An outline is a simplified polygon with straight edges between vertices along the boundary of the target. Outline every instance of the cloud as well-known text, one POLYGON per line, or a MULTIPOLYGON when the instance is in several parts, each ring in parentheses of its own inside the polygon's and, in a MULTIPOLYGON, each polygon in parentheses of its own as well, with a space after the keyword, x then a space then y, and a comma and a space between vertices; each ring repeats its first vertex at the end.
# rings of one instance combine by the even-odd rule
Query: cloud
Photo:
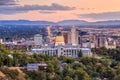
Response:
POLYGON ((8 7, 4 6, 1 6, 0 9, 0 14, 13 14, 18 13, 31 11, 35 10, 39 10, 46 11, 44 10, 51 11, 67 11, 77 9, 74 7, 64 6, 59 4, 53 3, 50 5, 31 5, 17 6, 6 6, 8 7))
POLYGON ((94 10, 96 8, 78 8, 81 10, 94 10))
POLYGON ((82 14, 77 14, 78 17, 89 18, 91 18, 97 20, 109 20, 107 19, 115 20, 116 18, 116 20, 120 19, 120 11, 116 12, 106 12, 100 13, 96 13, 82 14))
POLYGON ((39 11, 39 13, 44 14, 50 14, 55 13, 57 12, 51 11, 39 11))
POLYGON ((0 0, 0 6, 3 6, 6 5, 4 6, 9 5, 16 5, 16 0, 0 0))

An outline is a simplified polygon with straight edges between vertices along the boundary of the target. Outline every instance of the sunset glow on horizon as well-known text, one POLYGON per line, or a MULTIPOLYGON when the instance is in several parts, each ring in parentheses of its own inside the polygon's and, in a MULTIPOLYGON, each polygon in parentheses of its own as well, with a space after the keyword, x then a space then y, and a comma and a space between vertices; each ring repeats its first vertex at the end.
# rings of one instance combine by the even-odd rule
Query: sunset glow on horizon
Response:
POLYGON ((120 0, 1 0, 0 3, 0 20, 17 20, 21 19, 30 20, 39 20, 54 21, 54 22, 62 20, 73 19, 82 20, 91 21, 108 20, 120 20, 120 0))

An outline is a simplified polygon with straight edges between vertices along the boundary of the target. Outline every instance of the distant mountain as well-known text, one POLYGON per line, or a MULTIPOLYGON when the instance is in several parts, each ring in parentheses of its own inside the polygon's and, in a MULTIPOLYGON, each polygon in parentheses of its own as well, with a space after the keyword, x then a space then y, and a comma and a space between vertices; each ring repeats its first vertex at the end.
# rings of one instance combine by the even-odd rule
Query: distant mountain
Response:
POLYGON ((55 24, 62 25, 80 25, 87 24, 89 22, 82 20, 62 20, 64 21, 60 21, 55 24))
POLYGON ((55 23, 54 22, 46 21, 36 21, 22 20, 1 20, 0 23, 0 25, 54 25, 55 23))
POLYGON ((120 20, 109 20, 108 21, 104 21, 92 22, 88 24, 92 25, 120 25, 120 20))
POLYGON ((71 25, 69 26, 76 25, 86 25, 90 26, 103 25, 120 25, 120 20, 115 20, 103 21, 93 22, 89 22, 82 20, 67 20, 59 21, 55 23, 56 22, 44 21, 36 21, 22 20, 0 20, 0 25, 71 25))

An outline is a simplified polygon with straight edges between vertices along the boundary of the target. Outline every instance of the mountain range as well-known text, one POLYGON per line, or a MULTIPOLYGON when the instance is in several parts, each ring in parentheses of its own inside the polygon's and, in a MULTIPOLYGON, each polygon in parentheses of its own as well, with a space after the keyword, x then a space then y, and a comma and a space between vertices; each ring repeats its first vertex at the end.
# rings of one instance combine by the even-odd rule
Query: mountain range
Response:
POLYGON ((91 25, 89 26, 96 25, 120 25, 120 20, 111 20, 105 21, 91 22, 86 21, 82 20, 64 20, 56 22, 44 21, 36 21, 22 20, 0 20, 0 25, 64 25, 62 26, 66 25, 70 25, 68 26, 73 25, 91 25))

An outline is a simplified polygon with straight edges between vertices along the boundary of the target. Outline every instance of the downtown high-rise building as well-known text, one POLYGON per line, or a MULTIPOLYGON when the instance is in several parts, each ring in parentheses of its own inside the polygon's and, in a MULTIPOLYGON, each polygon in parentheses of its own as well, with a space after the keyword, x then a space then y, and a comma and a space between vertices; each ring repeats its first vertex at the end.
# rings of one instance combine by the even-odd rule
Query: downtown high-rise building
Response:
POLYGON ((43 44, 43 40, 42 35, 38 34, 37 33, 34 37, 34 41, 35 45, 42 45, 43 44))
POLYGON ((64 31, 63 33, 64 39, 65 44, 68 44, 68 35, 69 37, 68 31, 64 31))
POLYGON ((71 43, 73 45, 77 45, 78 43, 78 35, 79 37, 78 32, 75 26, 72 27, 70 32, 68 32, 68 43, 71 43))

